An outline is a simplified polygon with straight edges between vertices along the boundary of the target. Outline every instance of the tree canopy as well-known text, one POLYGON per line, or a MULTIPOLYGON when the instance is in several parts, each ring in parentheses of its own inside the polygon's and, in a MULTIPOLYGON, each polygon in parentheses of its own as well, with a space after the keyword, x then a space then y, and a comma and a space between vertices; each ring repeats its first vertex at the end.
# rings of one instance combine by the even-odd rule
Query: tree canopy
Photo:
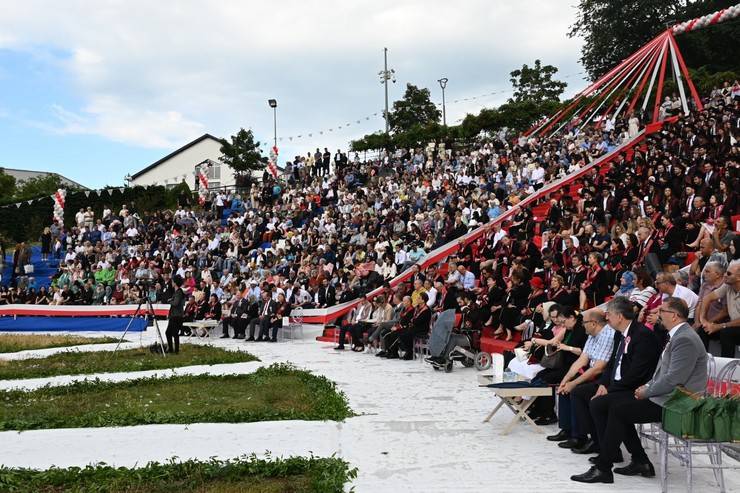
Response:
POLYGON ((524 65, 519 69, 510 72, 514 94, 506 103, 496 108, 482 108, 478 115, 468 114, 459 125, 443 126, 440 122, 440 112, 431 101, 429 91, 409 84, 402 100, 394 102, 390 120, 392 131, 390 135, 380 132, 369 134, 350 143, 350 149, 357 152, 397 148, 421 147, 430 142, 469 140, 479 135, 482 131, 491 132, 507 129, 511 132, 524 131, 534 121, 557 111, 562 104, 559 99, 566 87, 565 83, 553 78, 559 69, 550 65, 542 65, 541 60, 536 60, 533 66, 524 65))
POLYGON ((234 170, 237 175, 248 174, 254 171, 260 171, 264 169, 267 160, 261 154, 259 142, 255 142, 252 131, 241 128, 236 134, 230 137, 231 141, 224 139, 219 140, 222 145, 220 150, 222 154, 220 160, 234 170))
MULTIPOLYGON (((735 0, 578 0, 578 16, 568 32, 569 37, 580 36, 584 39, 581 61, 591 80, 595 80, 671 25, 710 13, 735 4, 735 0)), ((740 59, 731 47, 740 44, 740 24, 731 22, 681 35, 677 40, 688 66, 695 69, 708 65, 711 71, 739 71, 740 59)))
POLYGON ((425 88, 420 88, 409 83, 402 99, 394 102, 392 110, 389 113, 389 122, 392 132, 397 133, 409 131, 415 126, 419 126, 423 127, 431 123, 439 122, 441 116, 441 112, 431 100, 431 94, 429 89, 425 88))
POLYGON ((0 167, 0 203, 4 204, 40 198, 53 195, 59 188, 63 188, 72 191, 78 190, 76 186, 65 185, 59 175, 52 173, 31 178, 26 180, 18 181, 12 176, 6 173, 0 167))
POLYGON ((553 76, 557 73, 558 69, 551 65, 542 66, 541 61, 536 59, 533 68, 525 64, 519 69, 510 72, 511 77, 510 80, 514 89, 514 93, 508 102, 512 103, 531 102, 537 104, 554 101, 558 101, 567 86, 565 82, 553 79, 553 76))
POLYGON ((0 203, 4 203, 8 202, 12 199, 15 194, 16 190, 16 179, 12 176, 5 173, 3 169, 0 168, 0 203))

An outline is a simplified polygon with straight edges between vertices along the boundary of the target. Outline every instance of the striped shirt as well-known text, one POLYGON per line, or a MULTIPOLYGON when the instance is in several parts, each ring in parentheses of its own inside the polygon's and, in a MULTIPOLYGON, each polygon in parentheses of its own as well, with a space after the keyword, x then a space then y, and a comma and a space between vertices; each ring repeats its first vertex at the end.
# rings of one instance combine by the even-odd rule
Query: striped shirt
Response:
POLYGON ((596 336, 589 336, 584 346, 583 352, 589 356, 589 367, 592 367, 598 361, 609 361, 613 348, 615 331, 607 323, 596 336))
POLYGON ((629 300, 636 303, 641 307, 645 307, 648 301, 651 297, 657 293, 657 292, 653 287, 649 286, 643 290, 635 289, 629 297, 629 300))

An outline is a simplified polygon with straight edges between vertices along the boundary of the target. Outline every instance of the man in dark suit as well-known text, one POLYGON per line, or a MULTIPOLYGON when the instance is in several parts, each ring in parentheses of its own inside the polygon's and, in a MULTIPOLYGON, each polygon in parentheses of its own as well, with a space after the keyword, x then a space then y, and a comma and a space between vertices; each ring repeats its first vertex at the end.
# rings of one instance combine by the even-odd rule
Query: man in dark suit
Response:
POLYGON ((322 281, 322 283, 317 292, 316 299, 316 308, 325 308, 333 306, 336 302, 336 292, 334 287, 330 285, 328 279, 324 278, 322 281))
POLYGON ((265 334, 269 333, 269 329, 271 324, 271 319, 277 309, 277 303, 273 300, 270 292, 266 290, 262 292, 262 299, 258 307, 258 312, 257 316, 252 318, 249 323, 249 336, 246 340, 246 342, 268 340, 266 339, 255 339, 254 335, 255 335, 256 326, 259 325, 260 329, 260 333, 265 334))
POLYGON ((611 195, 611 191, 607 187, 601 188, 601 195, 597 201, 597 209, 599 209, 603 215, 606 223, 609 224, 609 222, 614 213, 615 208, 616 204, 614 197, 611 195))
MULTIPOLYGON (((589 483, 613 483, 612 467, 614 462, 620 459, 620 445, 623 440, 626 447, 631 454, 639 456, 640 441, 634 426, 625 426, 619 421, 617 412, 635 402, 635 391, 651 379, 659 359, 661 347, 658 339, 653 331, 636 321, 632 303, 625 297, 616 297, 607 305, 607 322, 622 336, 605 370, 600 377, 594 396, 590 401, 589 406, 598 440, 600 452, 593 465, 585 474, 570 476, 573 481, 589 483)), ((623 468, 615 471, 619 473, 628 468, 623 468)))
POLYGON ((230 316, 223 318, 223 333, 221 338, 229 338, 229 326, 233 327, 235 339, 243 338, 247 320, 245 319, 249 304, 247 300, 243 298, 240 291, 236 291, 231 306, 230 316))

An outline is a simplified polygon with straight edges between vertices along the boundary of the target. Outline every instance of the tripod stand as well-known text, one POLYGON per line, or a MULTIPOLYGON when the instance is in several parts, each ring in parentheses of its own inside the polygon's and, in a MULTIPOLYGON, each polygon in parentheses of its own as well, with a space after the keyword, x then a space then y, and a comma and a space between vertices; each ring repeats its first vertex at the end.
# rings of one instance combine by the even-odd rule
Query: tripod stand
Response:
POLYGON ((146 304, 145 319, 148 321, 151 315, 159 341, 163 357, 166 357, 165 346, 152 304, 148 296, 141 296, 141 288, 140 290, 140 300, 136 310, 127 325, 113 353, 117 352, 135 318, 141 313, 142 305, 146 304))

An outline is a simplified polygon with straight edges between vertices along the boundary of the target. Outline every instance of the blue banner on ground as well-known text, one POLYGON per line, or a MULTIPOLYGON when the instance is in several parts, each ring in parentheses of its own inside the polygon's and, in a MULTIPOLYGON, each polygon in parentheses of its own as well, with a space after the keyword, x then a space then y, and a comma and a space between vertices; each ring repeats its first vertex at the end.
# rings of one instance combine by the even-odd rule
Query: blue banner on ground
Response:
MULTIPOLYGON (((0 317, 0 331, 120 331, 124 331, 131 318, 124 317, 48 317, 21 316, 17 317, 0 317)), ((129 331, 146 331, 147 321, 142 318, 135 318, 129 327, 129 331)))

